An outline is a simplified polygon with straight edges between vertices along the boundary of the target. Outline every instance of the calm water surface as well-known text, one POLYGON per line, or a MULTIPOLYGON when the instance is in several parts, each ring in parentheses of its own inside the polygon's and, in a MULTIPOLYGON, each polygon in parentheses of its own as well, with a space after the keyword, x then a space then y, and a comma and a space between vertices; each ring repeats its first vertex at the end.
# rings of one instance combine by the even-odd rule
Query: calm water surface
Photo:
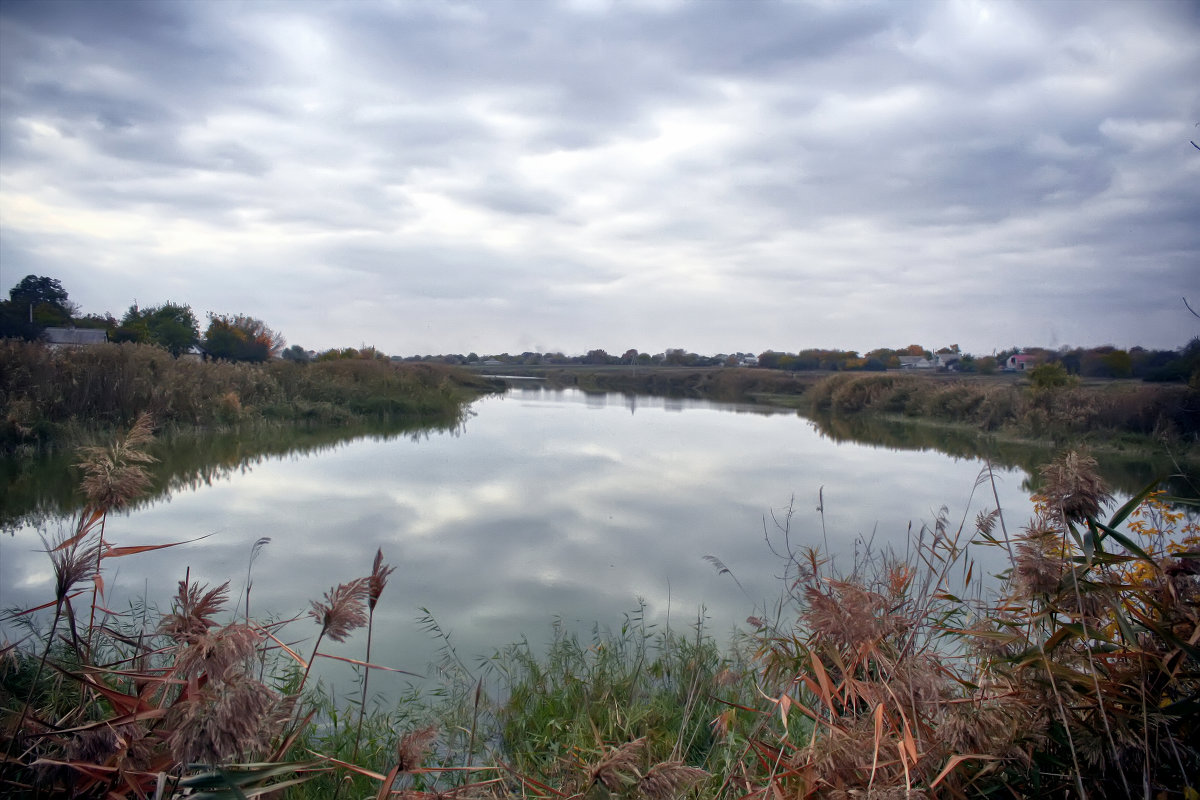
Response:
MULTIPOLYGON (((595 395, 530 387, 479 401, 462 427, 418 437, 362 438, 309 454, 268 457, 109 521, 108 538, 119 545, 149 544, 210 535, 200 543, 106 562, 110 608, 123 609, 136 596, 166 606, 186 568, 196 581, 231 582, 235 597, 244 587, 248 556, 258 537, 271 537, 253 568, 252 611, 257 616, 292 617, 336 583, 367 573, 377 547, 397 569, 376 612, 375 661, 422 673, 439 647, 418 621, 428 608, 468 663, 522 637, 544 642, 556 620, 585 633, 596 623, 616 628, 641 602, 653 623, 685 629, 701 614, 719 638, 781 592, 781 564, 764 540, 795 498, 789 536, 793 547, 825 546, 847 567, 864 539, 903 552, 909 529, 931 522, 944 504, 954 524, 994 505, 990 487, 974 490, 983 463, 975 459, 833 441, 794 413, 658 398, 595 395), (703 557, 712 555, 728 566, 738 580, 721 574, 703 557), (817 506, 823 493, 825 534, 817 506)), ((35 530, 27 524, 0 538, 0 607, 30 606, 52 598, 53 578, 35 530)), ((1010 527, 1026 521, 1030 510, 1023 471, 998 469, 997 487, 1010 527)), ((312 640, 316 625, 304 619, 286 628, 289 640, 312 640)), ((334 652, 361 657, 362 637, 334 652)))

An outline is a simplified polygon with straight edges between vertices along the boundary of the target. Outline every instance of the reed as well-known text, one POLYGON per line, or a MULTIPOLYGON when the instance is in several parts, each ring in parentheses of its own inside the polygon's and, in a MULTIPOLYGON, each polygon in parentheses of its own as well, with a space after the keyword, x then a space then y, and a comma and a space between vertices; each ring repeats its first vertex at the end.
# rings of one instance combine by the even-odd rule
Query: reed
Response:
POLYGON ((376 420, 437 419, 460 413, 466 402, 497 387, 483 378, 448 367, 423 364, 394 364, 380 360, 333 361, 308 364, 280 361, 258 364, 180 360, 158 347, 125 343, 53 351, 40 344, 8 339, 0 342, 0 395, 7 401, 0 427, 0 453, 67 446, 83 437, 132 425, 140 415, 150 414, 161 428, 215 428, 261 422, 337 425, 376 420))
POLYGON ((1049 387, 975 379, 942 379, 936 376, 884 375, 841 373, 822 379, 808 394, 813 411, 838 414, 876 413, 967 425, 991 433, 1003 433, 1026 438, 1041 438, 1076 444, 1085 440, 1102 441, 1121 435, 1133 435, 1152 442, 1170 441, 1193 449, 1200 436, 1200 396, 1194 388, 1180 385, 1153 385, 1116 382, 1049 387))

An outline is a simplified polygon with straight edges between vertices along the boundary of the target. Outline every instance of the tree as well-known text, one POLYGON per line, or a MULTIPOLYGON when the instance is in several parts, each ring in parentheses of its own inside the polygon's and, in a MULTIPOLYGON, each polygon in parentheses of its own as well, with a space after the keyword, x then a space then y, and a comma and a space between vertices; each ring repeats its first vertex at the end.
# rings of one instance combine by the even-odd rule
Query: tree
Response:
POLYGON ((282 351, 280 355, 282 359, 299 363, 307 363, 310 359, 309 355, 305 349, 299 345, 293 345, 282 351))
POLYGON ((1029 377, 1035 389, 1048 389, 1070 385, 1073 379, 1062 365, 1056 362, 1044 362, 1034 367, 1029 373, 1029 377))
POLYGON ((142 309, 135 304, 129 308, 111 337, 113 342, 134 342, 158 345, 177 357, 197 343, 199 339, 198 322, 189 306, 168 302, 159 306, 142 309))
POLYGON ((70 301, 59 280, 43 276, 28 275, 9 291, 9 299, 0 311, 0 336, 34 339, 47 327, 64 325, 70 322, 77 309, 70 301))
POLYGON ((147 323, 152 342, 163 347, 177 357, 186 352, 198 342, 199 336, 198 322, 189 306, 169 302, 149 311, 147 323))
POLYGON ((286 343, 283 336, 267 327, 262 321, 246 315, 220 315, 210 312, 208 316, 209 324, 204 337, 204 347, 212 357, 234 361, 263 362, 277 355, 286 343))
POLYGON ((584 358, 582 363, 596 365, 604 365, 610 363, 610 358, 604 349, 595 349, 588 352, 584 358))

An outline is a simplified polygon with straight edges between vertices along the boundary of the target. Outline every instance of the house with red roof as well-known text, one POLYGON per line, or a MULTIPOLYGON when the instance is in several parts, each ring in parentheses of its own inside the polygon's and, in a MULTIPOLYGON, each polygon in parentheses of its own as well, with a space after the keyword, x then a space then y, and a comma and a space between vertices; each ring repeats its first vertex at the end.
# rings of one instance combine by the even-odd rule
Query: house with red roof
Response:
POLYGON ((1032 354, 1022 353, 1018 353, 1009 357, 1005 365, 1005 369, 1012 371, 1026 371, 1033 368, 1039 362, 1039 358, 1032 354))

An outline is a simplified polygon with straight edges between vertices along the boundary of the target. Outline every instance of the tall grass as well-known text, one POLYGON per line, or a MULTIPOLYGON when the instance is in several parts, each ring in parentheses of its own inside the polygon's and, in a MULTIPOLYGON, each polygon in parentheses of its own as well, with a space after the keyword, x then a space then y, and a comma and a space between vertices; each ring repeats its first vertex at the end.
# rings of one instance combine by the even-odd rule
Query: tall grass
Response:
MULTIPOLYGON (((385 704, 369 698, 371 615, 390 570, 379 553, 369 573, 344 580, 294 619, 263 623, 229 608, 229 586, 199 586, 184 573, 169 610, 159 613, 143 602, 118 615, 104 606, 103 576, 110 560, 172 545, 121 547, 117 531, 99 532, 105 513, 138 489, 147 422, 111 447, 82 453, 88 480, 107 474, 74 527, 46 543, 57 583, 45 605, 9 614, 8 628, 26 633, 1 651, 0 793, 13 798, 327 797, 626 798, 1090 797, 1194 798, 1200 766, 1200 528, 1182 512, 1198 502, 1162 496, 1150 485, 1116 510, 1089 457, 1070 452, 1046 468, 1034 518, 1017 531, 998 507, 955 525, 944 513, 918 532, 906 557, 864 551, 846 570, 835 570, 818 551, 792 549, 794 516, 783 517, 775 549, 785 561, 780 603, 749 619, 752 629, 727 646, 714 641, 700 620, 683 630, 655 627, 638 608, 616 631, 597 627, 585 638, 558 626, 545 653, 519 642, 469 666, 430 614, 426 625, 445 645, 434 689, 419 686, 385 704), (357 690, 344 695, 308 678, 325 639, 347 640, 368 626, 357 690), (980 546, 1000 548, 1009 567, 986 581, 971 558, 980 546)), ((985 469, 976 488, 986 491, 992 475, 985 469)))
POLYGON ((1200 435, 1200 394, 1190 387, 1122 383, 1039 388, 1032 386, 968 380, 942 380, 927 376, 895 375, 870 375, 843 373, 824 378, 808 395, 815 411, 848 414, 867 411, 965 424, 989 432, 1006 432, 1028 437, 1076 441, 1084 437, 1125 433, 1195 445, 1200 435))
POLYGON ((497 389, 482 378, 452 368, 425 364, 396 365, 375 359, 346 360, 305 364, 283 361, 255 364, 177 359, 158 347, 133 344, 106 344, 83 348, 52 350, 40 344, 5 339, 0 344, 0 405, 4 410, 0 425, 0 452, 68 444, 89 431, 109 431, 132 424, 141 414, 151 414, 163 428, 218 427, 261 421, 338 425, 381 419, 443 419, 461 412, 464 403, 483 392, 497 389))

